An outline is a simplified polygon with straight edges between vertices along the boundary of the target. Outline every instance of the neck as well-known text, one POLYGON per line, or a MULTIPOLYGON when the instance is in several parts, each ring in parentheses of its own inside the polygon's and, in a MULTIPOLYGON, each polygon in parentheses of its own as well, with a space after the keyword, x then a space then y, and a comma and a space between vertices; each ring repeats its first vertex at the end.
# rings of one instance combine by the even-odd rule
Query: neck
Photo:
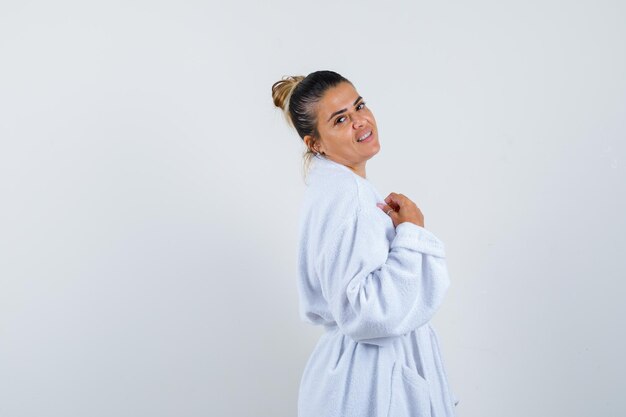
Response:
POLYGON ((366 174, 365 163, 362 163, 362 164, 355 166, 346 166, 350 169, 355 173, 365 179, 366 179, 366 174))
POLYGON ((338 161, 331 157, 325 155, 323 158, 330 160, 334 162, 342 165, 349 169, 356 174, 365 179, 366 179, 366 161, 361 162, 356 164, 345 163, 340 161, 338 161))

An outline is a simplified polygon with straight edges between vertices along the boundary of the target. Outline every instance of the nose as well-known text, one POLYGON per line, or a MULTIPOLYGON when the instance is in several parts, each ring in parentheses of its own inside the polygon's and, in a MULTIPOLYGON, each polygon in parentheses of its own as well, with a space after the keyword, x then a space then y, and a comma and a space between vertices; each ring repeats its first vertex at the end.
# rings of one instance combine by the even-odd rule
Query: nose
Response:
POLYGON ((355 128, 359 128, 363 126, 365 124, 365 120, 363 116, 361 115, 355 115, 353 118, 353 125, 355 128))

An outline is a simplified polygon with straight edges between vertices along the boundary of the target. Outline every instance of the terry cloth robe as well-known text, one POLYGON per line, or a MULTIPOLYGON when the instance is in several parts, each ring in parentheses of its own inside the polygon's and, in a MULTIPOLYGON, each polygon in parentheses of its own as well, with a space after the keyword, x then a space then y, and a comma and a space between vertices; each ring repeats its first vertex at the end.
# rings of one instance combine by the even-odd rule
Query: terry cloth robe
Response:
POLYGON ((320 155, 315 155, 307 178, 299 222, 298 263, 299 318, 308 323, 324 326, 325 330, 315 346, 302 373, 297 401, 298 417, 453 417, 458 400, 449 387, 437 336, 430 320, 438 309, 450 284, 445 258, 444 244, 431 232, 413 223, 404 222, 394 227, 391 218, 375 204, 384 200, 370 181, 360 176, 344 165, 320 155))

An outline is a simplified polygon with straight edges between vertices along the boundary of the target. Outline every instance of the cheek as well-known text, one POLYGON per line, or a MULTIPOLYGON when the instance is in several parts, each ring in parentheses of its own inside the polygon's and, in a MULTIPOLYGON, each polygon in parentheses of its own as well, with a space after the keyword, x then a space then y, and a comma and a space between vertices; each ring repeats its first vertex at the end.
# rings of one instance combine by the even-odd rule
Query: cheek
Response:
POLYGON ((339 129, 332 129, 326 132, 325 141, 326 146, 330 149, 334 148, 336 149, 341 147, 345 144, 347 136, 345 132, 339 129))

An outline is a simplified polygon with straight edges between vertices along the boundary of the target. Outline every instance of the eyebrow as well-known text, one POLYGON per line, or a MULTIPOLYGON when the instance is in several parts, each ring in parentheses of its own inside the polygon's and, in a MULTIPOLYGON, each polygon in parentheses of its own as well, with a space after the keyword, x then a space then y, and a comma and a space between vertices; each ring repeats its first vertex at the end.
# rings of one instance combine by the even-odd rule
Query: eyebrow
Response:
MULTIPOLYGON (((331 114, 327 122, 329 121, 335 116, 348 110, 345 108, 340 110, 339 110, 331 114)), ((359 101, 359 100, 363 98, 360 96, 359 95, 355 101, 354 100, 353 106, 355 106, 359 101)))

